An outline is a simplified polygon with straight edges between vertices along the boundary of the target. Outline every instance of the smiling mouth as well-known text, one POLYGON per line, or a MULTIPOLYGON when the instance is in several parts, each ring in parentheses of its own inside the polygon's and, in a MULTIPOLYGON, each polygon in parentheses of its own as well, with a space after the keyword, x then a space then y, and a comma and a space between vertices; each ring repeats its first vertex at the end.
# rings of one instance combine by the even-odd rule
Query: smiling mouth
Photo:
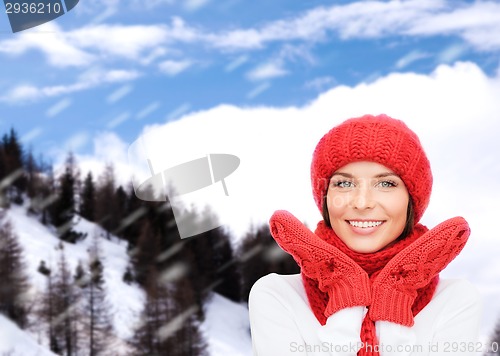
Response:
POLYGON ((359 228, 371 228, 379 226, 385 222, 380 220, 368 221, 362 221, 350 220, 346 220, 351 226, 359 228))

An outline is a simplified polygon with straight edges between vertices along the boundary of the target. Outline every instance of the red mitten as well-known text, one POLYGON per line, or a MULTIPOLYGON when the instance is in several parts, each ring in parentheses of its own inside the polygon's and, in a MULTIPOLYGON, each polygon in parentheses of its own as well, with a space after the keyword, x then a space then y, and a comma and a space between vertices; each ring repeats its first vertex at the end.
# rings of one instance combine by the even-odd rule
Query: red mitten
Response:
POLYGON ((414 322, 411 308, 417 296, 417 290, 425 286, 458 255, 463 248, 470 234, 468 223, 462 217, 456 217, 443 222, 427 232, 392 258, 373 281, 372 288, 372 304, 369 310, 369 315, 373 321, 384 320, 407 326, 412 326, 414 322))
POLYGON ((371 300, 370 283, 367 273, 354 261, 335 247, 329 244, 312 232, 290 213, 286 211, 275 211, 270 220, 270 227, 272 235, 280 247, 291 255, 301 268, 302 273, 312 279, 317 280, 319 289, 329 295, 329 301, 325 311, 325 316, 328 317, 337 311, 341 309, 353 306, 368 306, 371 300))

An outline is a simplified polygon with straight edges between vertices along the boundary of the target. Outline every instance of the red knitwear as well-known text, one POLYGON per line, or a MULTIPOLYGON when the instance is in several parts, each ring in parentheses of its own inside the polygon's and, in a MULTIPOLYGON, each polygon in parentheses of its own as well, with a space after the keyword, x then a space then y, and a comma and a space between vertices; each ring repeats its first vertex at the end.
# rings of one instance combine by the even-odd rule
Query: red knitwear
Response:
MULTIPOLYGON (((464 219, 459 217, 447 220, 430 231, 420 223, 416 225, 411 235, 380 251, 368 254, 358 253, 349 249, 323 221, 319 223, 314 234, 291 214, 285 211, 276 211, 270 219, 271 233, 279 245, 295 259, 301 268, 301 273, 311 309, 320 323, 324 325, 328 317, 340 309, 353 306, 367 306, 369 310, 362 324, 361 341, 366 345, 378 345, 374 321, 385 320, 407 326, 413 325, 413 317, 424 308, 431 299, 439 279, 439 272, 462 251, 470 232, 468 225, 464 219)), ((358 355, 377 355, 366 350, 377 350, 377 347, 364 348, 359 351, 358 355)))
MULTIPOLYGON (((270 226, 273 237, 282 248, 294 257, 301 268, 302 277, 312 311, 323 326, 327 318, 338 310, 352 306, 365 306, 369 309, 361 328, 361 340, 367 345, 377 345, 375 321, 384 320, 407 326, 413 325, 413 317, 430 302, 439 279, 439 273, 462 249, 470 233, 467 223, 461 218, 450 219, 430 230, 418 223, 428 205, 432 188, 432 175, 429 162, 416 134, 407 127, 405 123, 385 115, 367 115, 347 120, 332 129, 322 137, 314 151, 311 166, 311 181, 314 200, 322 213, 331 177, 340 168, 352 162, 367 161, 379 163, 395 172, 403 181, 411 198, 414 215, 412 233, 381 250, 367 255, 350 250, 323 220, 319 223, 314 234, 290 213, 279 210, 271 217, 270 226)), ((367 350, 363 347, 357 355, 368 355, 367 350)))
POLYGON ((418 222, 423 214, 429 202, 432 185, 432 175, 429 162, 416 134, 408 128, 404 122, 385 115, 366 115, 362 117, 347 120, 332 129, 321 138, 314 151, 311 166, 311 181, 314 199, 320 211, 322 211, 323 198, 326 194, 331 177, 335 171, 349 163, 359 161, 369 161, 381 164, 393 170, 403 181, 413 201, 413 206, 415 213, 415 221, 418 222))

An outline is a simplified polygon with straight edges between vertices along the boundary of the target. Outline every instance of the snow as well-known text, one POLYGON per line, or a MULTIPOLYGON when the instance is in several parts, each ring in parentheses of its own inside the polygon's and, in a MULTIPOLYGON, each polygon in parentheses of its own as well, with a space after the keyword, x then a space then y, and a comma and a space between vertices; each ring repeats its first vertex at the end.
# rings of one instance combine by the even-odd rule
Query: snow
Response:
MULTIPOLYGON (((142 309, 144 297, 143 293, 137 286, 125 284, 122 279, 129 258, 126 249, 126 244, 115 237, 108 239, 104 238, 106 232, 95 224, 80 218, 73 229, 79 232, 87 233, 87 237, 76 244, 63 242, 66 258, 70 269, 73 274, 79 261, 86 263, 88 259, 88 251, 92 244, 94 236, 97 236, 101 252, 101 256, 104 267, 104 275, 107 291, 108 302, 114 308, 111 312, 114 318, 114 324, 117 336, 123 339, 130 337, 142 309)), ((46 277, 37 271, 40 261, 44 260, 49 268, 56 268, 60 253, 56 248, 61 242, 50 228, 42 224, 33 216, 28 216, 24 207, 12 205, 7 215, 20 239, 20 243, 24 250, 25 261, 28 269, 33 295, 37 295, 45 290, 46 282, 46 277)))
MULTIPOLYGON (((86 238, 74 244, 62 242, 67 262, 72 274, 79 261, 86 262, 88 258, 88 251, 96 237, 100 248, 108 299, 110 305, 115 329, 119 342, 115 351, 119 354, 125 353, 126 346, 124 341, 132 336, 142 310, 145 296, 142 290, 136 285, 129 285, 123 282, 122 278, 129 261, 126 242, 111 235, 107 240, 105 231, 97 225, 79 217, 75 221, 74 230, 87 234, 86 238)), ((31 301, 40 298, 46 287, 46 277, 37 271, 41 260, 45 261, 47 267, 56 269, 60 254, 58 247, 61 242, 57 237, 54 229, 44 225, 39 221, 39 217, 28 213, 26 206, 13 205, 6 212, 6 219, 10 220, 23 250, 23 258, 29 280, 31 301)), ((228 355, 241 356, 251 355, 251 342, 249 328, 248 309, 245 303, 235 303, 217 294, 212 294, 206 306, 206 319, 201 325, 201 329, 207 339, 210 356, 228 355)), ((42 338, 41 331, 36 332, 23 330, 0 314, 0 355, 7 354, 11 356, 21 355, 46 356, 54 354, 45 347, 37 343, 36 339, 42 338)))
POLYGON ((15 324, 4 316, 0 314, 0 355, 19 356, 24 356, 28 355, 37 356, 55 356, 55 354, 41 346, 36 342, 34 338, 22 330, 15 324))
POLYGON ((217 294, 213 294, 207 305, 206 319, 202 327, 205 333, 209 346, 210 355, 215 356, 231 355, 234 356, 248 356, 252 355, 249 320, 248 319, 248 307, 244 304, 235 303, 224 297, 217 294))

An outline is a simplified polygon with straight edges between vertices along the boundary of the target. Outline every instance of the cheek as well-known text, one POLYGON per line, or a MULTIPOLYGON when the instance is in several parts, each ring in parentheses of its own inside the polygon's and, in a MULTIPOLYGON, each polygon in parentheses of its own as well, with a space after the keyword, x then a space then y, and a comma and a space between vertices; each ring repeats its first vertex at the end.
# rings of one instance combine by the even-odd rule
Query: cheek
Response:
POLYGON ((345 210, 348 204, 348 199, 347 194, 340 194, 328 193, 327 197, 328 211, 331 220, 332 219, 342 214, 345 210))
POLYGON ((400 221, 404 224, 406 223, 407 215, 407 209, 409 201, 409 196, 405 191, 400 193, 387 196, 385 207, 386 206, 390 214, 395 220, 400 221))

